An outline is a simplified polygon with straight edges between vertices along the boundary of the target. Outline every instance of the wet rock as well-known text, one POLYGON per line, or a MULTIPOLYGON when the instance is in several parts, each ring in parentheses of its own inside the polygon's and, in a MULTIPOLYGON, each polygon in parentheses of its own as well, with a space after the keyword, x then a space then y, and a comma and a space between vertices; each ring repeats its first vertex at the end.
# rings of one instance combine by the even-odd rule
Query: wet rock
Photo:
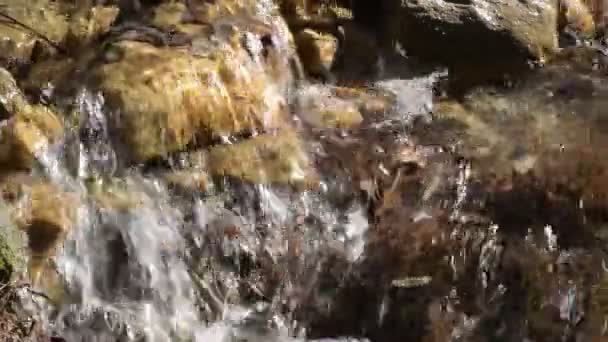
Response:
POLYGON ((362 123, 363 119, 356 102, 346 100, 339 98, 332 94, 331 89, 323 86, 310 86, 301 89, 298 95, 299 105, 299 116, 304 122, 317 128, 342 128, 346 129, 356 127, 362 123))
POLYGON ((70 48, 76 49, 88 45, 103 34, 108 32, 111 26, 119 15, 119 8, 114 6, 92 6, 94 7, 82 9, 74 15, 72 17, 69 23, 69 28, 66 45, 70 48))
POLYGON ((604 146, 608 146, 608 138, 605 133, 605 95, 607 85, 599 73, 577 67, 579 61, 569 62, 562 60, 535 73, 515 84, 510 89, 487 87, 469 92, 461 103, 446 101, 437 103, 433 116, 437 119, 430 130, 418 130, 423 141, 448 146, 471 163, 470 178, 487 196, 485 201, 496 223, 521 237, 526 234, 526 226, 542 230, 543 226, 550 225, 566 246, 588 246, 593 243, 595 233, 606 221, 607 211, 605 174, 607 167, 604 146))
POLYGON ((26 77, 20 80, 20 84, 26 93, 37 97, 42 100, 47 101, 62 92, 68 93, 67 90, 77 87, 76 82, 73 82, 77 71, 78 63, 76 59, 69 57, 63 58, 53 58, 38 62, 31 66, 26 77))
POLYGON ((379 39, 371 30, 361 27, 352 21, 343 22, 340 30, 341 38, 338 55, 335 62, 332 70, 338 74, 338 79, 343 83, 347 83, 351 81, 358 81, 375 78, 382 75, 381 56, 381 44, 379 39))
POLYGON ((10 72, 5 69, 0 69, 0 120, 6 120, 16 112, 19 108, 23 108, 27 102, 24 95, 17 85, 17 84, 10 72))
POLYGON ((63 125, 61 121, 53 111, 46 107, 41 105, 31 105, 27 104, 23 107, 18 109, 16 113, 9 119, 5 123, 0 129, 0 160, 4 165, 3 170, 26 169, 30 169, 34 164, 37 158, 51 145, 58 142, 62 137, 64 133, 63 125))
POLYGON ((168 183, 170 187, 191 192, 206 192, 210 190, 212 186, 209 177, 205 172, 192 170, 176 170, 174 171, 167 172, 162 175, 164 180, 168 183))
POLYGON ((185 3, 181 2, 165 2, 154 8, 153 15, 150 21, 154 26, 168 30, 174 30, 192 35, 200 34, 201 31, 211 34, 212 26, 208 23, 209 18, 204 18, 193 14, 185 3))
POLYGON ((584 37, 591 37, 595 32, 595 24, 593 16, 585 0, 559 0, 559 9, 558 26, 562 31, 566 28, 572 29, 573 31, 578 33, 584 37))
POLYGON ((303 0, 281 0, 278 1, 281 11, 283 15, 289 18, 294 18, 299 17, 301 18, 310 16, 318 13, 322 6, 321 6, 324 1, 315 0, 311 1, 303 0))
POLYGON ((94 71, 99 81, 99 86, 114 112, 121 142, 126 146, 132 160, 137 162, 164 156, 168 153, 180 150, 192 143, 203 143, 236 134, 279 127, 284 124, 285 116, 281 94, 276 93, 273 82, 267 75, 263 66, 253 61, 242 47, 215 49, 209 57, 198 57, 180 49, 160 48, 145 43, 130 41, 121 41, 112 47, 114 53, 121 57, 117 60, 98 66, 94 71))
POLYGON ((291 131, 286 131, 278 134, 265 134, 231 145, 212 147, 208 153, 208 165, 210 174, 217 176, 227 176, 257 184, 303 184, 311 174, 308 163, 308 159, 301 142, 296 133, 291 131))
POLYGON ((491 0, 475 1, 444 1, 434 2, 414 0, 401 1, 398 18, 401 24, 399 30, 399 40, 408 53, 433 59, 451 65, 462 63, 480 62, 485 63, 520 63, 528 58, 541 59, 557 50, 557 3, 549 0, 535 1, 520 1, 512 3, 491 0))
POLYGON ((2 2, 0 13, 3 17, 0 27, 0 34, 3 38, 0 42, 0 58, 5 65, 29 63, 36 45, 52 51, 53 46, 59 46, 68 32, 68 23, 57 2, 46 0, 23 1, 17 0, 7 0, 2 2))
POLYGON ((29 243, 30 254, 37 256, 48 256, 53 254, 53 249, 60 243, 67 232, 74 228, 77 223, 78 200, 75 194, 66 192, 51 183, 46 183, 36 182, 30 185, 26 185, 24 189, 26 203, 19 215, 18 221, 20 228, 27 232, 29 243))
POLYGON ((344 87, 337 87, 332 89, 335 96, 345 100, 352 101, 357 104, 359 110, 365 118, 377 118, 381 117, 392 109, 396 104, 395 94, 387 92, 374 92, 363 89, 344 87))
POLYGON ((57 249, 61 247, 66 234, 77 225, 77 213, 79 206, 78 198, 75 194, 63 190, 51 183, 41 180, 37 180, 29 175, 16 173, 1 179, 0 188, 4 199, 8 205, 7 212, 20 230, 25 233, 26 239, 25 249, 23 253, 28 255, 28 261, 27 270, 33 283, 38 285, 42 274, 53 272, 51 258, 55 256, 57 249))
POLYGON ((327 77, 335 59, 338 46, 338 39, 331 35, 320 33, 310 29, 306 29, 295 34, 295 42, 297 46, 297 51, 305 69, 310 75, 317 76, 327 77))

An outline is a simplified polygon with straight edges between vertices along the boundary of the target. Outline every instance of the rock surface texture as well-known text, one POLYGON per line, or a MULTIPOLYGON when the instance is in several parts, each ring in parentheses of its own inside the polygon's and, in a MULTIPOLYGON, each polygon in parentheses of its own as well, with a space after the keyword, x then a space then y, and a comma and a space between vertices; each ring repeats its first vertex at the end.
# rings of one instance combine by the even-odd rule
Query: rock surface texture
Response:
POLYGON ((508 62, 529 58, 540 59, 557 48, 557 2, 548 0, 530 0, 514 1, 492 0, 435 0, 431 1, 419 0, 404 0, 400 2, 398 19, 400 24, 398 28, 399 41, 409 53, 439 60, 448 63, 467 63, 472 61, 489 63, 508 62))

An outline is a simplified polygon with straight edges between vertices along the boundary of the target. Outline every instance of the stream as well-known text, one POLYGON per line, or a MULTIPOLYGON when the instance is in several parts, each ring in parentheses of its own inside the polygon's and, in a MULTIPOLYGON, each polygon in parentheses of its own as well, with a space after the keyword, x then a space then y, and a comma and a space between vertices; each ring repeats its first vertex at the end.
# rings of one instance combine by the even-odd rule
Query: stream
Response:
MULTIPOLYGON (((0 164, 0 232, 7 243, 22 254, 6 291, 0 288, 0 304, 17 320, 14 337, 0 335, 0 341, 296 342, 487 341, 608 341, 608 96, 607 61, 597 48, 582 45, 565 48, 551 62, 505 81, 450 89, 454 70, 434 64, 424 64, 396 49, 372 51, 372 39, 347 24, 336 44, 345 49, 330 70, 319 67, 294 48, 293 22, 283 20, 272 0, 220 2, 148 2, 107 14, 122 24, 94 37, 68 36, 69 57, 34 47, 37 61, 0 72, 0 164), (162 29, 168 25, 179 33, 162 29)), ((105 2, 87 19, 101 17, 88 29, 104 27, 105 2)), ((314 35, 318 44, 335 44, 314 35)), ((8 326, 0 315, 0 330, 8 326)))

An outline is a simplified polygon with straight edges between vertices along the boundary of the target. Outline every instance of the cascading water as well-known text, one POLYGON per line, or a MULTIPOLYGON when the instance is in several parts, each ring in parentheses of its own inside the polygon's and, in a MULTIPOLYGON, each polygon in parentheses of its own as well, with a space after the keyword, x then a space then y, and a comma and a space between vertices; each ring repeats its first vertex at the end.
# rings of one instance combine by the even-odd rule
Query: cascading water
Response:
MULTIPOLYGON (((42 168, 54 182, 77 193, 82 204, 78 211, 77 225, 68 236, 61 253, 56 259, 57 268, 65 287, 61 306, 42 305, 36 311, 45 313, 48 329, 69 341, 171 341, 180 340, 203 341, 269 340, 286 341, 305 337, 305 330, 292 315, 301 306, 312 300, 332 302, 328 294, 318 293, 323 270, 331 258, 341 258, 346 265, 358 262, 364 252, 365 236, 368 224, 364 208, 355 202, 342 210, 334 206, 326 185, 321 191, 296 193, 267 186, 228 186, 222 195, 209 197, 193 194, 187 199, 174 198, 163 179, 134 170, 128 171, 114 185, 117 164, 101 96, 85 90, 76 98, 77 109, 85 118, 78 135, 72 136, 80 142, 74 156, 47 151, 41 158, 42 168), (73 163, 71 171, 61 163, 73 163), (252 271, 252 264, 257 264, 257 271, 252 271)), ((408 91, 419 92, 419 88, 403 82, 399 87, 409 97, 408 91)))

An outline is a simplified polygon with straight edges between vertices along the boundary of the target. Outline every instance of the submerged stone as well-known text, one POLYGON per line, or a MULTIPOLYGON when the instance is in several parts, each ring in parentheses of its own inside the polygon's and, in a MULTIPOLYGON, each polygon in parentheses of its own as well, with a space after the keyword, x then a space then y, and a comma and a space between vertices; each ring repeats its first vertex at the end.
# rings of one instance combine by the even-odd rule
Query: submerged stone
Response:
POLYGON ((208 175, 205 172, 193 170, 177 170, 171 171, 162 174, 162 178, 172 187, 182 190, 185 190, 191 192, 208 192, 211 188, 211 182, 208 175))

